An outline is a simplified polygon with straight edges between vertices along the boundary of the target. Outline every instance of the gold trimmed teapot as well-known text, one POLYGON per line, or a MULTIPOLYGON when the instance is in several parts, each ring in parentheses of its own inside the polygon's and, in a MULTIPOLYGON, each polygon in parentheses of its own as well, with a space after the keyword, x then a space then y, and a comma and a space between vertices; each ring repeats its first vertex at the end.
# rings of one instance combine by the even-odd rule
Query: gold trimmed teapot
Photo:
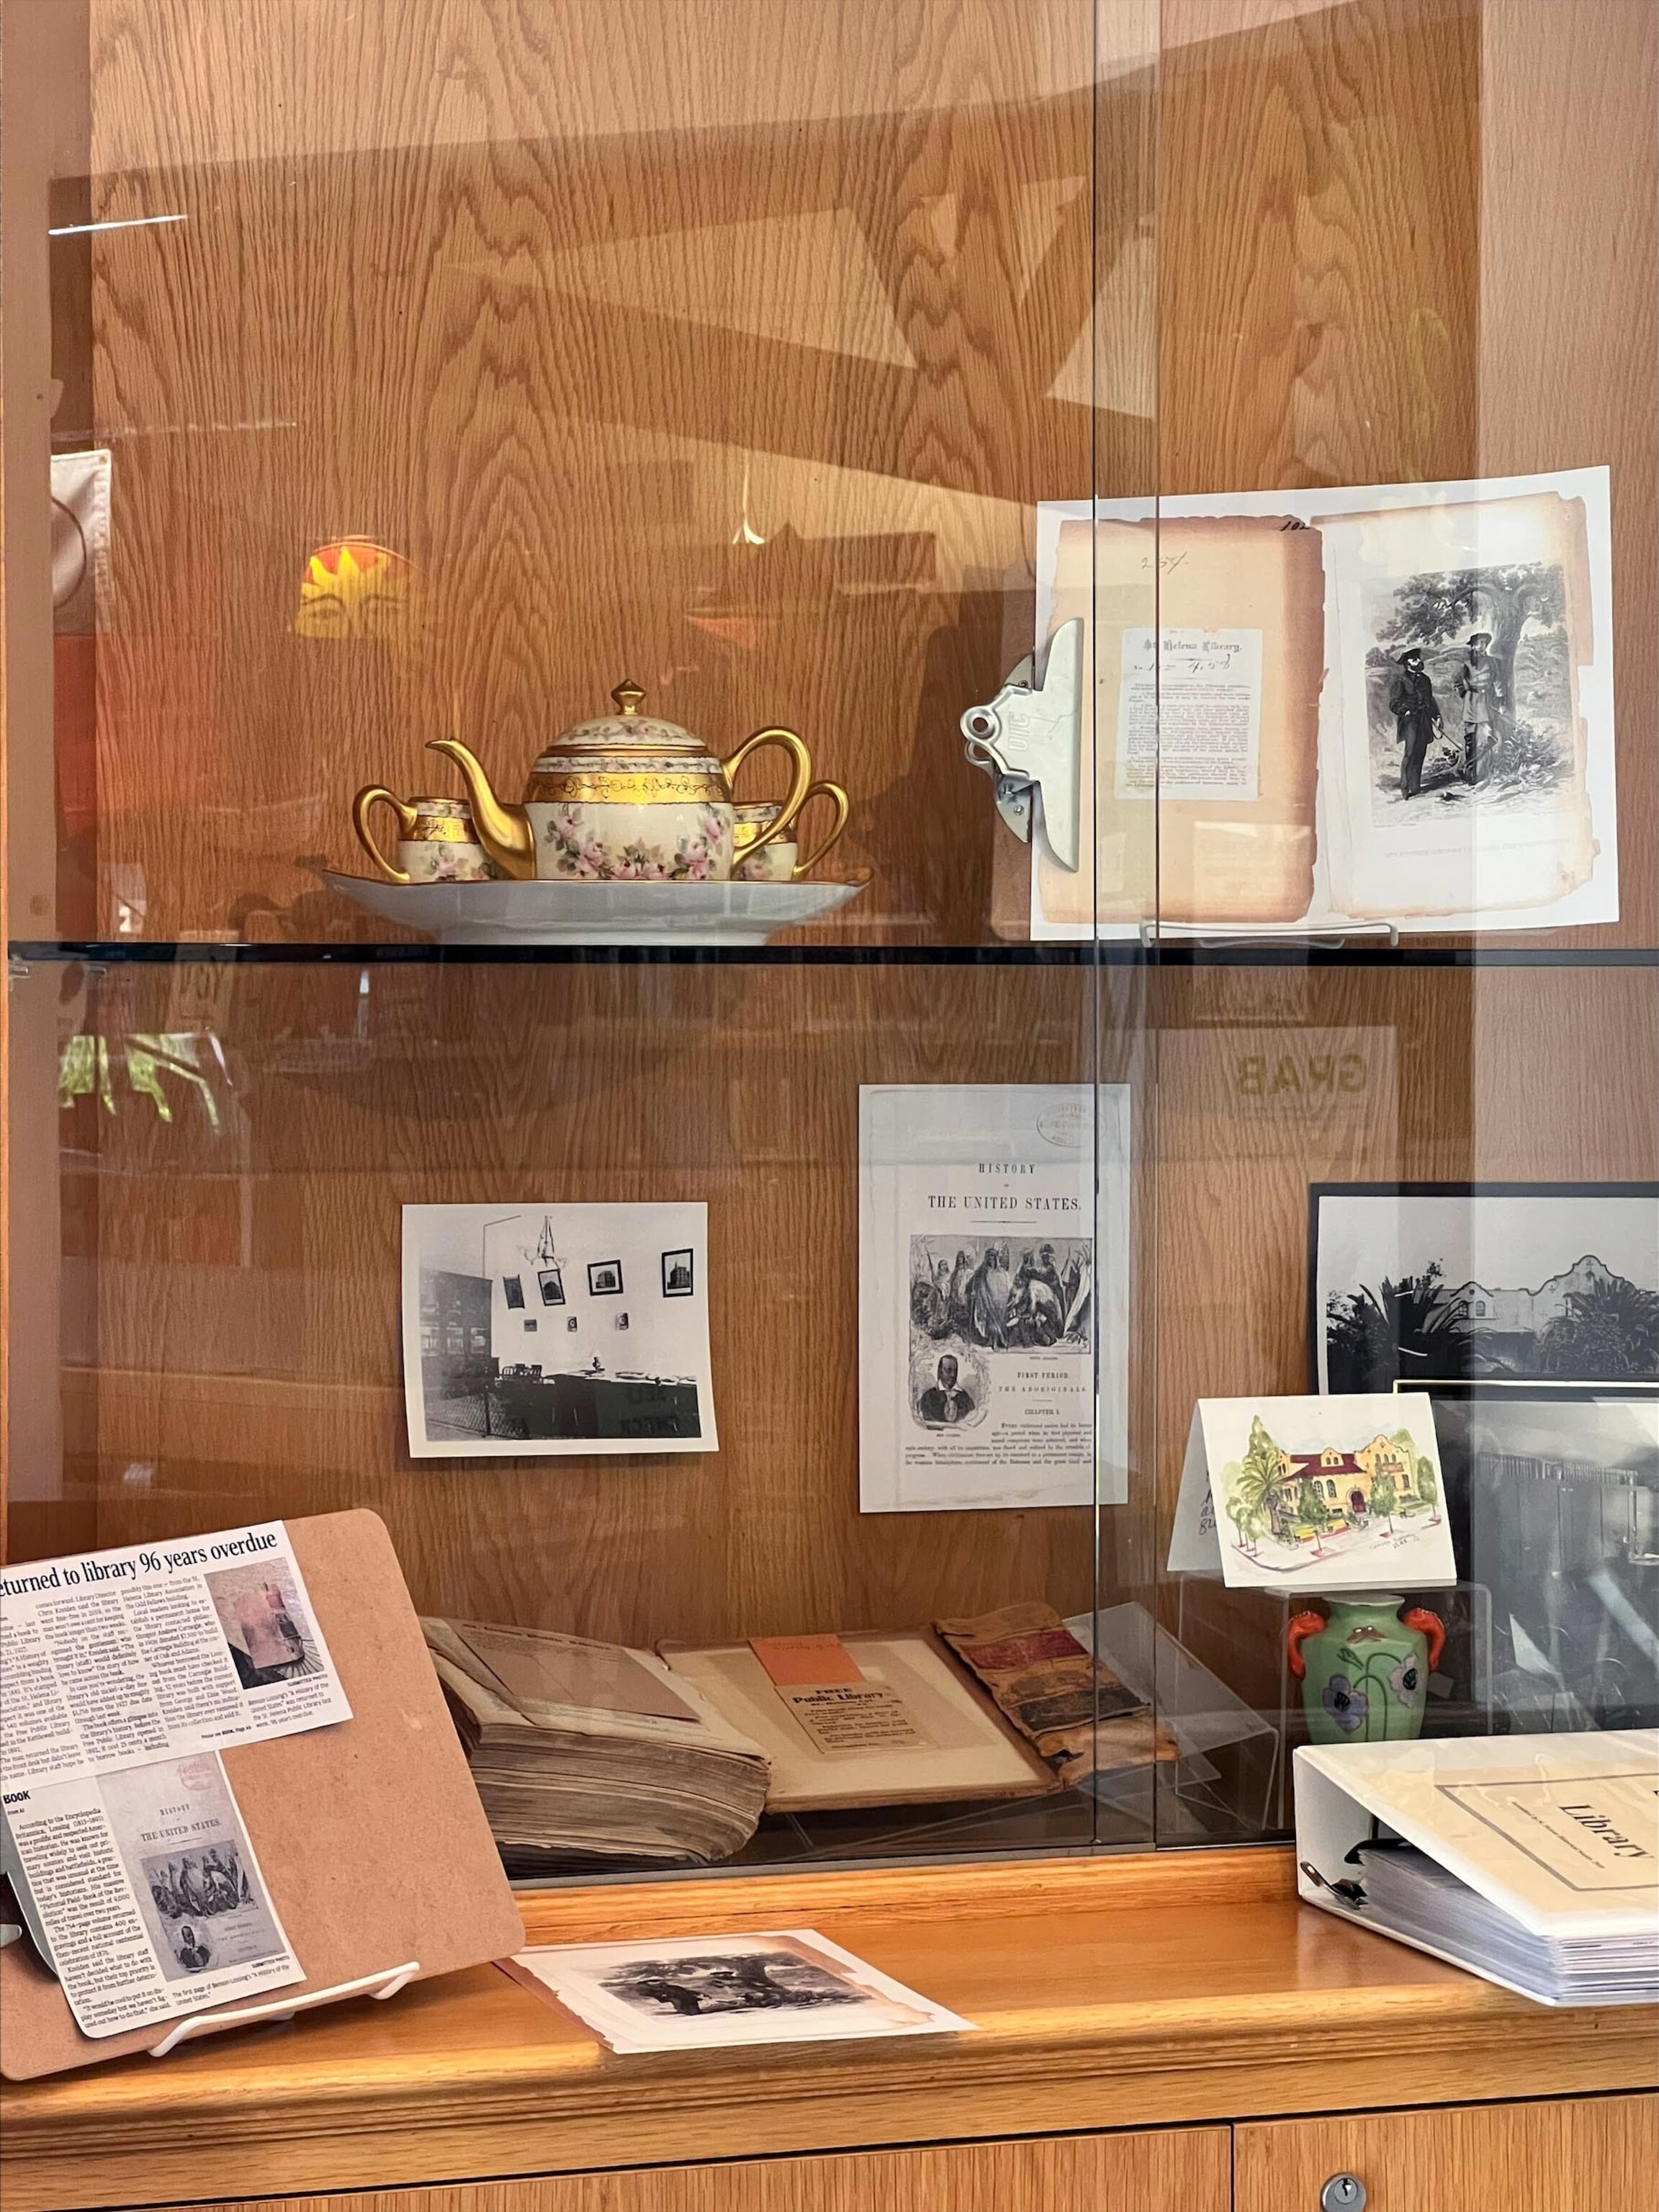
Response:
POLYGON ((533 765, 522 805, 501 803, 476 757, 457 738, 434 739, 428 747, 454 761, 465 781, 479 842, 503 874, 512 878, 603 880, 725 881, 732 876, 736 811, 732 780, 749 757, 772 744, 790 755, 793 781, 775 819, 743 849, 745 861, 763 846, 786 838, 813 781, 810 754, 797 732, 776 726, 754 732, 723 761, 681 726, 639 712, 646 694, 629 679, 611 693, 617 712, 574 726, 553 742, 533 765))

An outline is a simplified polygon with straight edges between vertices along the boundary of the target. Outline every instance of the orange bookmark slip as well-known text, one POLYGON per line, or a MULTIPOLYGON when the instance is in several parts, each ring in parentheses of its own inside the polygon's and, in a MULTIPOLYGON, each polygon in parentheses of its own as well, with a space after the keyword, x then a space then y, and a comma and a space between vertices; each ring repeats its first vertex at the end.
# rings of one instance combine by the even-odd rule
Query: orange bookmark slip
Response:
POLYGON ((833 1633, 750 1639, 750 1646, 780 1697, 819 1753, 830 1757, 921 1747, 930 1743, 901 1697, 890 1685, 868 1680, 839 1637, 833 1633))

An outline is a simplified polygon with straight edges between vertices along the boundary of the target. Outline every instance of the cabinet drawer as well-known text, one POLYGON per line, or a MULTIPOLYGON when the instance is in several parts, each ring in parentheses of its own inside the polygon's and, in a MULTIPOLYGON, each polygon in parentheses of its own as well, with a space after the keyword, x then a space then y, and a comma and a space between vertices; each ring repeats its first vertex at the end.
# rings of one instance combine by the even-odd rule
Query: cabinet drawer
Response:
POLYGON ((1209 2128, 726 2163, 408 2191, 269 2200, 191 2209, 191 2212, 1229 2212, 1230 2142, 1226 2129, 1209 2128))
POLYGON ((1321 2191, 1328 2178, 1347 2172, 1364 2184, 1367 2212, 1650 2212, 1659 2197, 1659 2097, 1628 2096, 1358 2115, 1239 2126, 1235 2132, 1234 2212, 1319 2212, 1321 2191))

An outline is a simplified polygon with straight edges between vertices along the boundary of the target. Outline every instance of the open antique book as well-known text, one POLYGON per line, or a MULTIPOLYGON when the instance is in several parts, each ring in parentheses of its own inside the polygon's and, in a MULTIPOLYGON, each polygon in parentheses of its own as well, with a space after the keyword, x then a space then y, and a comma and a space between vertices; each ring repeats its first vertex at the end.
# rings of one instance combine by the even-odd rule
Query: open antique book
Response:
POLYGON ((759 1746, 727 1723, 692 1682, 676 1678, 655 1654, 547 1632, 425 1618, 422 1626, 499 1850, 510 1872, 526 1875, 621 1860, 702 1865, 728 1857, 753 1835, 765 1800, 769 1765, 759 1746))
POLYGON ((1080 866, 1068 870, 1043 838, 1034 840, 1029 926, 1035 939, 1167 924, 1251 931, 1390 922, 1407 931, 1524 927, 1618 918, 1607 471, 1589 469, 1553 479, 1165 501, 1155 515, 1144 507, 1044 507, 1039 538, 1039 644, 1075 617, 1084 618, 1080 866))

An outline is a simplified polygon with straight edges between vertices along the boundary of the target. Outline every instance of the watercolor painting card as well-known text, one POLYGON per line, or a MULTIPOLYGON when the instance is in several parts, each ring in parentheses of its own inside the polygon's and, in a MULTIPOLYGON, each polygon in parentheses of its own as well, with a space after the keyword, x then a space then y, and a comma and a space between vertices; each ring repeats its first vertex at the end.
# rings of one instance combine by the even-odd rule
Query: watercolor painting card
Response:
POLYGON ((1332 1397, 1200 1400, 1194 1414, 1168 1560, 1170 1573, 1221 1574, 1228 1586, 1323 1591, 1449 1587, 1457 1579, 1431 1400, 1419 1392, 1332 1397))

